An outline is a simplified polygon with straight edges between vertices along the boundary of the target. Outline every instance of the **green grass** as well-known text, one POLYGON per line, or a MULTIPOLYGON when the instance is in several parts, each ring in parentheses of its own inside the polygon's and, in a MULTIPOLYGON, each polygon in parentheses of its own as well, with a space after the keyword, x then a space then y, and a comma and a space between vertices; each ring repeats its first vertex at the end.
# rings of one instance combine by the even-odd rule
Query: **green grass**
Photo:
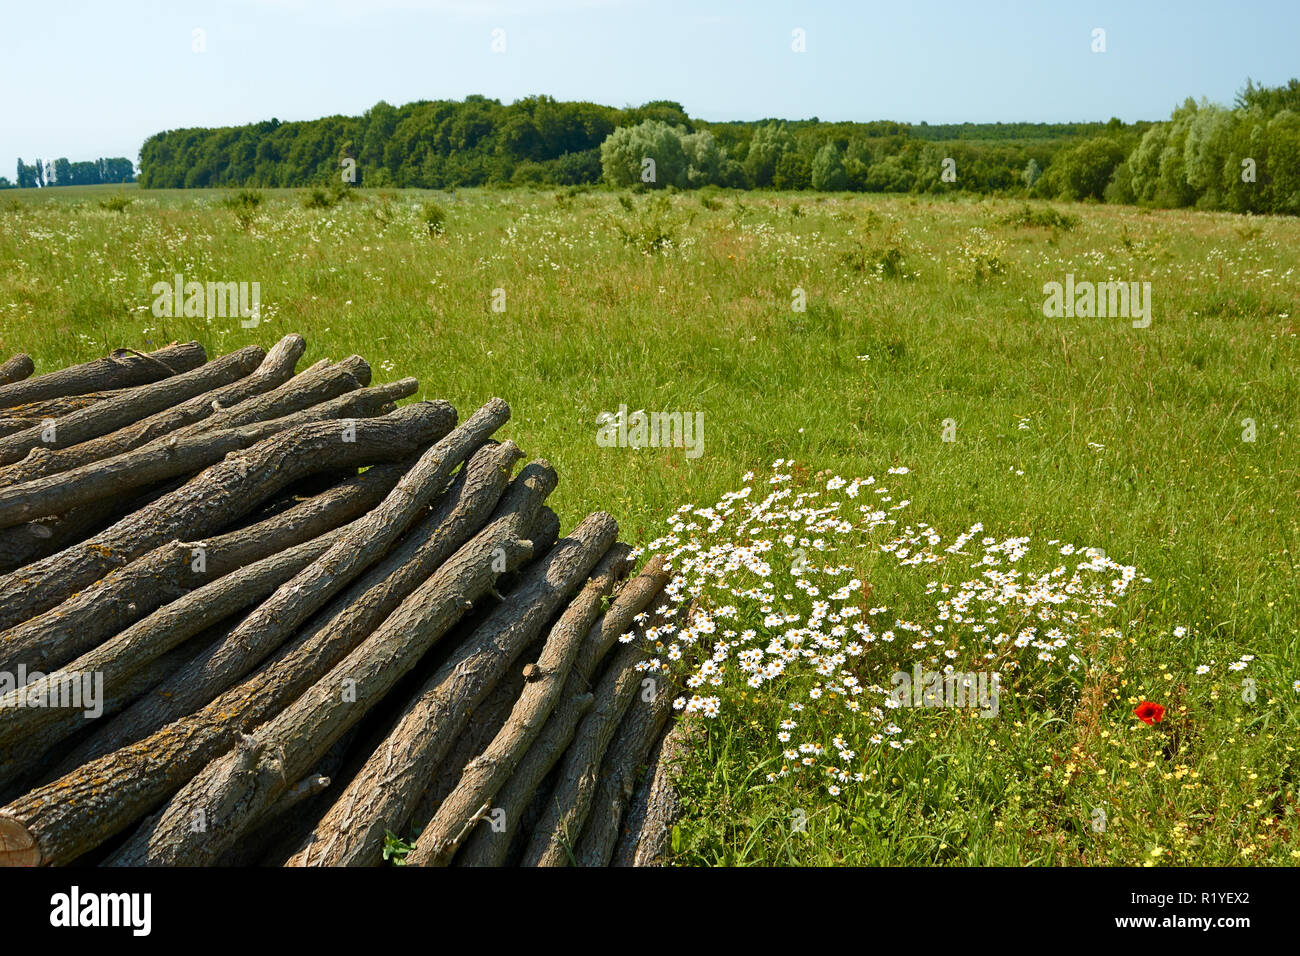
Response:
POLYGON ((494 394, 508 399, 515 415, 504 434, 555 465, 562 479, 552 502, 567 529, 590 510, 609 510, 632 543, 653 539, 681 503, 709 504, 778 457, 852 477, 908 465, 909 516, 954 535, 980 520, 990 536, 1028 535, 1094 544, 1148 578, 1119 611, 1132 624, 1085 687, 1008 699, 998 720, 927 711, 916 747, 871 757, 878 775, 836 800, 791 780, 767 784, 776 701, 735 698, 707 728, 686 772, 676 860, 688 864, 874 863, 911 864, 1295 863, 1298 856, 1296 775, 1300 460, 1296 447, 1300 357, 1300 220, 1066 204, 1028 216, 1021 201, 943 202, 901 197, 728 194, 619 197, 606 191, 361 191, 359 201, 304 209, 301 191, 273 190, 244 214, 221 203, 225 192, 124 191, 131 203, 101 207, 121 186, 0 193, 0 352, 29 351, 42 373, 113 349, 197 338, 214 354, 300 331, 310 345, 303 363, 360 352, 379 381, 417 375, 423 398, 448 398, 465 415, 494 394), (227 319, 154 318, 150 286, 179 272, 188 279, 260 282, 264 322, 253 330, 227 319), (1150 329, 1134 329, 1126 319, 1044 318, 1042 285, 1075 278, 1150 281, 1155 309, 1150 329), (689 461, 681 449, 598 448, 596 416, 619 408, 705 413, 704 455, 689 461), (1160 729, 1137 724, 1130 711, 1139 698, 1161 700, 1171 711, 1160 729), (1258 698, 1243 701, 1240 678, 1222 666, 1248 653, 1258 698), (1088 825, 1097 806, 1109 808, 1104 832, 1088 825), (944 419, 956 422, 956 442, 941 441, 944 419), (494 289, 505 289, 505 312, 492 311, 494 289), (1197 679, 1192 666, 1214 660, 1215 672, 1197 679), (1256 441, 1242 441, 1245 418, 1255 421, 1256 441), (806 295, 807 311, 792 311, 796 287, 806 295))

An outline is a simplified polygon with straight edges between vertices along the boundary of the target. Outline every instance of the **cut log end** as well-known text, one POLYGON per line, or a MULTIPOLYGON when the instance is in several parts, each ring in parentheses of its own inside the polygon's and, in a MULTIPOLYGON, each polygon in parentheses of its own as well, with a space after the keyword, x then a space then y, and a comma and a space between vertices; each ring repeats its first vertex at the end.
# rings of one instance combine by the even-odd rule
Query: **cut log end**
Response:
POLYGON ((0 815, 0 867, 19 867, 40 865, 42 861, 41 851, 32 833, 22 824, 11 817, 0 815))

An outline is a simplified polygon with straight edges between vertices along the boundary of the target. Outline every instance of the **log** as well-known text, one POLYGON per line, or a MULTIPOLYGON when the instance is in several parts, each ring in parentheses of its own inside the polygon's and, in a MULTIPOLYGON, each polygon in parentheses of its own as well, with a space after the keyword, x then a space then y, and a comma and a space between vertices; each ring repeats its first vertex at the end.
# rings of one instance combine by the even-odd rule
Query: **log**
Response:
POLYGON ((336 364, 321 361, 263 394, 259 394, 235 405, 218 410, 214 414, 177 431, 177 437, 185 437, 284 417, 338 397, 348 392, 371 384, 371 368, 360 356, 354 355, 336 364))
POLYGON ((516 588, 413 696, 391 733, 318 824, 311 836, 286 865, 379 865, 386 831, 403 831, 435 767, 442 760, 465 724, 466 712, 481 702, 523 649, 537 636, 556 609, 578 589, 614 542, 618 528, 612 517, 600 512, 591 514, 542 559, 532 564, 516 588))
POLYGON ((503 728, 480 756, 466 766, 457 786, 437 810, 406 859, 407 865, 446 866, 485 806, 489 807, 497 791, 509 778, 520 758, 540 733, 545 722, 559 698, 582 643, 600 611, 600 606, 627 568, 631 548, 617 544, 610 548, 585 586, 550 631, 541 654, 525 675, 526 683, 503 728))
POLYGON ((544 645, 544 641, 536 641, 514 663, 505 676, 482 703, 469 712, 465 728, 460 733, 446 757, 438 767, 418 800, 410 822, 412 832, 419 832, 427 825, 441 805, 456 788, 466 767, 484 752, 506 723, 525 686, 524 669, 535 662, 544 645))
MULTIPOLYGON (((672 829, 681 813, 681 800, 678 790, 681 766, 696 736, 694 721, 680 720, 671 724, 667 733, 661 735, 647 759, 652 771, 643 775, 627 807, 612 856, 606 863, 618 867, 665 866, 670 858, 672 829)), ((604 865, 595 854, 586 854, 588 835, 584 832, 579 845, 579 865, 604 865)), ((602 803, 599 796, 592 817, 598 813, 602 803)))
POLYGON ((59 419, 48 420, 17 434, 0 438, 0 465, 8 465, 21 460, 34 449, 59 449, 97 438, 200 395, 228 385, 251 374, 267 355, 259 346, 249 346, 189 371, 129 390, 113 398, 71 413, 59 419))
POLYGON ((75 740, 76 735, 91 724, 98 725, 169 676, 206 646, 230 629, 225 623, 213 627, 153 660, 121 680, 104 681, 105 700, 102 714, 94 718, 84 717, 84 711, 72 708, 61 708, 56 728, 46 740, 45 736, 22 739, 5 749, 0 764, 0 781, 16 781, 26 777, 27 785, 16 792, 9 790, 6 800, 18 797, 33 787, 32 772, 45 773, 77 748, 90 745, 97 733, 85 734, 80 742, 75 740), (66 740, 67 744, 50 746, 49 740, 66 740))
POLYGON ((0 573, 6 573, 53 554, 94 534, 124 514, 129 514, 184 484, 183 477, 152 486, 126 498, 106 498, 73 509, 64 515, 47 517, 0 530, 0 573))
MULTIPOLYGON (((283 710, 356 648, 416 587, 481 528, 497 504, 509 478, 509 469, 521 452, 510 441, 479 452, 431 514, 389 558, 332 603, 303 633, 239 686, 228 691, 200 711, 166 727, 132 749, 148 755, 148 779, 129 782, 122 798, 128 807, 146 807, 163 798, 228 749, 242 736, 283 710)), ((101 734, 78 749, 60 764, 59 772, 75 777, 82 767, 117 749, 101 734)))
MULTIPOLYGON (((251 866, 278 867, 299 835, 311 826, 327 806, 323 800, 326 787, 285 809, 279 802, 270 810, 260 825, 244 835, 219 861, 220 866, 251 866)), ((359 736, 355 727, 340 737, 305 780, 314 776, 329 779, 329 786, 339 787, 340 781, 347 778, 349 760, 353 755, 350 751, 359 736)))
POLYGON ((197 368, 207 360, 205 350, 198 341, 168 346, 147 354, 125 349, 114 350, 108 357, 0 386, 0 408, 7 408, 27 403, 88 392, 144 385, 197 368))
POLYGON ((614 851, 623 814, 653 747, 661 737, 671 712, 671 702, 676 693, 671 686, 660 686, 650 702, 640 696, 624 717, 603 759, 599 780, 591 807, 574 852, 575 863, 580 866, 607 866, 614 851))
MULTIPOLYGON (((524 536, 532 542, 535 560, 548 552, 558 542, 560 526, 558 517, 552 509, 544 505, 540 510, 539 514, 530 532, 524 536)), ((517 570, 503 575, 499 580, 495 589, 499 595, 515 588, 523 571, 517 570)))
POLYGON ((542 818, 535 830, 523 857, 524 866, 565 866, 581 832, 595 795, 602 758, 625 713, 641 687, 642 676, 636 665, 645 659, 644 651, 634 642, 620 648, 594 692, 594 705, 581 722, 559 766, 557 782, 542 818))
POLYGON ((137 740, 203 706, 250 672, 302 623, 387 552, 433 500, 445 490, 453 470, 477 450, 510 418, 509 405, 495 398, 421 456, 381 504, 358 520, 347 532, 260 605, 225 640, 168 680, 120 718, 122 744, 137 740))
POLYGON ((0 417, 0 437, 9 436, 40 425, 42 419, 31 417, 0 417))
MULTIPOLYGON (((343 733, 356 724, 495 583, 501 574, 530 559, 533 547, 521 534, 535 522, 538 509, 557 482, 553 468, 541 461, 526 466, 512 483, 491 521, 423 583, 362 643, 279 714, 242 739, 233 751, 211 763, 174 795, 157 819, 146 821, 109 862, 126 865, 184 863, 197 866, 215 860, 254 826, 292 782, 304 776, 343 733), (194 834, 189 823, 197 809, 206 814, 206 833, 194 834)), ((74 799, 67 784, 30 794, 0 810, 0 843, 7 840, 21 860, 30 839, 40 861, 57 863, 85 842, 106 839, 105 829, 116 831, 123 815, 138 820, 131 798, 138 781, 120 773, 130 763, 152 763, 153 747, 138 750, 134 744, 77 772, 74 799), (114 786, 104 787, 104 771, 118 773, 114 786), (61 794, 58 802, 47 799, 52 792, 61 794)))
POLYGON ((42 454, 30 454, 23 460, 0 469, 0 486, 28 481, 122 454, 178 429, 206 419, 219 409, 237 405, 268 390, 277 388, 292 376, 294 367, 305 349, 305 343, 301 336, 291 333, 271 348, 256 370, 231 384, 194 397, 150 416, 130 423, 96 439, 42 454))
MULTIPOLYGON (((146 664, 238 610, 256 604, 322 556, 335 544, 358 541, 353 535, 359 530, 354 523, 274 554, 209 583, 164 606, 53 673, 27 682, 24 686, 0 696, 0 746, 37 736, 48 744, 57 742, 52 729, 63 708, 50 706, 22 706, 22 698, 46 700, 59 693, 60 685, 86 674, 102 675, 105 681, 120 681, 146 664)), ((131 714, 158 697, 165 701, 171 692, 193 669, 192 663, 157 688, 154 694, 138 702, 111 725, 123 745, 145 735, 124 733, 121 727, 132 727, 131 714)), ((242 629, 241 623, 227 640, 242 629)))
POLYGON ((452 430, 456 411, 444 402, 418 402, 381 417, 355 421, 355 435, 342 431, 336 421, 311 422, 293 427, 212 466, 181 487, 85 541, 0 579, 0 590, 7 598, 0 610, 0 627, 6 628, 53 607, 112 570, 174 538, 201 537, 230 524, 284 488, 310 474, 346 466, 398 461, 408 458, 452 430))
POLYGON ((177 600, 193 589, 284 548, 297 545, 358 518, 379 503, 406 470, 406 465, 380 465, 260 522, 215 537, 188 542, 172 541, 112 572, 63 603, 0 634, 0 671, 14 672, 20 663, 30 670, 46 671, 63 665, 167 603, 177 600))
POLYGON ((129 390, 124 388, 65 396, 21 404, 4 409, 5 414, 20 417, 28 417, 37 419, 58 418, 77 410, 91 406, 105 400, 119 396, 129 390))
POLYGON ((297 811, 325 791, 334 782, 330 773, 314 771, 290 788, 267 813, 261 824, 222 856, 216 865, 222 868, 256 866, 261 858, 286 828, 292 828, 297 811))
MULTIPOLYGON (((551 508, 543 506, 537 522, 532 531, 530 538, 534 543, 539 554, 547 552, 559 541, 560 523, 558 516, 551 508)), ((513 587, 515 583, 514 578, 521 572, 515 572, 503 580, 503 587, 513 587)))
POLYGON ((29 355, 20 353, 13 356, 0 365, 0 385, 7 385, 27 378, 34 372, 34 362, 29 355))
POLYGON ((214 464, 232 452, 239 451, 304 422, 335 418, 366 417, 382 413, 386 405, 414 393, 418 386, 416 379, 406 379, 387 385, 353 391, 285 417, 228 429, 183 436, 165 436, 144 446, 103 461, 0 489, 0 526, 9 526, 39 517, 58 514, 92 501, 187 473, 193 473, 214 464))
POLYGON ((588 683, 602 659, 632 625, 634 619, 661 593, 669 578, 663 557, 656 554, 637 576, 622 586, 602 618, 593 625, 585 638, 557 705, 534 743, 520 760, 507 784, 497 792, 493 809, 502 811, 500 832, 491 827, 478 827, 453 860, 458 865, 499 866, 506 857, 516 828, 542 782, 569 746, 576 726, 594 702, 588 683))
MULTIPOLYGON (((59 549, 54 540, 61 527, 66 527, 67 518, 45 518, 0 530, 0 574, 15 570, 36 559, 59 549)), ((101 520, 111 513, 108 507, 93 510, 88 516, 91 523, 101 520)), ((120 505, 113 501, 111 510, 115 511, 120 505)), ((78 530, 84 522, 75 520, 78 530)))

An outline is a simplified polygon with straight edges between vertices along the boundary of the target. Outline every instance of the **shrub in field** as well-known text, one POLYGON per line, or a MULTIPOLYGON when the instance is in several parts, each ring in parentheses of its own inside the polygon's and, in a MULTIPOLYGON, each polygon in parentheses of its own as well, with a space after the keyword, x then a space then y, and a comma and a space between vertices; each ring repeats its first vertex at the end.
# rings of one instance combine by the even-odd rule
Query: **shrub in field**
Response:
POLYGON ((838 254, 840 262, 855 272, 881 279, 913 279, 916 274, 907 272, 905 252, 895 230, 891 228, 879 243, 868 243, 862 240, 855 240, 838 254))
POLYGON ((1021 174, 1021 179, 1027 188, 1032 188, 1042 176, 1042 170, 1037 160, 1031 157, 1025 167, 1021 174))
POLYGON ((1037 699, 1073 695, 1102 650, 1122 637, 1113 620, 1137 573, 1096 550, 1059 541, 983 536, 979 522, 948 540, 925 522, 899 526, 909 502, 891 489, 910 469, 890 467, 887 479, 810 476, 791 462, 778 459, 765 481, 746 473, 743 486, 707 507, 684 504, 668 519, 669 533, 647 545, 647 551, 664 554, 673 575, 667 590, 684 612, 649 630, 643 672, 673 674, 686 688, 674 704, 677 710, 716 718, 725 707, 784 715, 771 729, 775 762, 768 781, 798 775, 832 794, 877 772, 882 748, 903 749, 913 743, 922 708, 968 706, 984 717, 997 717, 1002 692, 1037 699), (912 676, 923 673, 929 690, 911 687, 912 676))
POLYGON ((1128 152, 1120 141, 1107 135, 1091 139, 1063 151, 1054 161, 1047 174, 1053 187, 1066 199, 1103 199, 1105 190, 1116 169, 1125 159, 1128 152))
POLYGON ((117 194, 106 199, 100 200, 98 204, 100 208, 110 211, 121 213, 131 204, 132 200, 121 194, 117 194))
POLYGON ((1104 198, 1107 203, 1114 204, 1133 204, 1137 201, 1132 182, 1132 169, 1127 159, 1116 167, 1104 192, 1104 198))
POLYGON ((431 237, 444 235, 446 214, 443 207, 434 201, 427 201, 420 206, 420 218, 431 237))
POLYGON ((221 202, 226 208, 237 209, 257 209, 263 201, 263 195, 260 191, 244 189, 236 192, 223 198, 221 202))
POLYGON ((303 197, 302 202, 302 206, 307 209, 327 209, 334 205, 335 199, 323 188, 317 187, 309 190, 303 197))
POLYGON ((612 132, 601 145, 600 154, 604 178, 611 184, 624 187, 642 185, 652 188, 696 188, 721 182, 727 161, 726 153, 718 145, 712 133, 706 130, 693 133, 659 120, 649 119, 636 126, 620 127, 612 132))
POLYGON ((373 218, 385 229, 390 225, 395 215, 395 204, 391 195, 380 193, 368 207, 373 218))
POLYGON ((726 152, 719 147, 712 133, 706 130, 681 136, 682 147, 687 163, 685 182, 677 184, 695 188, 719 183, 722 178, 723 165, 726 161, 726 152))
POLYGON ((1036 209, 1025 202, 1020 208, 1003 216, 1000 220, 1001 224, 1025 227, 1039 227, 1071 231, 1079 224, 1079 217, 1064 213, 1050 207, 1036 209))
POLYGON ((263 194, 256 190, 250 190, 244 189, 225 197, 220 201, 223 206, 233 211, 242 229, 248 229, 257 210, 263 202, 263 194))
POLYGON ((1005 244, 992 238, 985 230, 977 227, 971 230, 958 248, 949 265, 949 277, 954 280, 981 283, 992 277, 1005 274, 1007 266, 1005 259, 1005 244))
POLYGON ((646 204, 640 216, 627 220, 615 220, 615 227, 625 243, 633 246, 643 253, 649 255, 664 251, 677 243, 678 224, 672 217, 668 197, 659 197, 646 204))

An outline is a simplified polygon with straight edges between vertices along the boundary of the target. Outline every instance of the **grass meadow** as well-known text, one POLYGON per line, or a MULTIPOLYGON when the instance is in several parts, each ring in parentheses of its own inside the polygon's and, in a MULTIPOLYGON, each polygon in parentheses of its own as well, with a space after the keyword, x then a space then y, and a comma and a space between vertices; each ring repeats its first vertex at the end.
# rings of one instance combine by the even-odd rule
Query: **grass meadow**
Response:
MULTIPOLYGON (((918 865, 1297 864, 1300 860, 1300 609, 1297 605, 1300 537, 1300 220, 1124 207, 880 196, 717 192, 642 194, 573 190, 361 191, 329 208, 307 208, 301 191, 273 191, 242 212, 222 203, 226 192, 69 187, 0 195, 0 353, 30 352, 40 373, 125 346, 144 350, 172 340, 200 339, 211 355, 301 332, 309 344, 303 363, 362 353, 379 382, 416 375, 424 398, 447 398, 465 415, 494 395, 508 400, 514 417, 502 434, 557 467, 561 482, 551 501, 567 529, 592 509, 613 513, 630 544, 650 544, 681 505, 710 506, 753 474, 761 497, 775 461, 793 489, 821 493, 829 479, 872 476, 906 507, 886 534, 933 528, 943 542, 919 570, 872 546, 843 549, 865 607, 931 608, 930 578, 961 580, 976 572, 946 546, 978 524, 974 538, 1029 538, 1049 571, 1062 543, 1095 548, 1136 575, 1100 619, 1078 620, 1068 636, 1078 667, 1013 669, 994 719, 953 708, 909 710, 906 747, 871 746, 850 713, 834 726, 855 740, 852 784, 829 788, 814 775, 791 771, 775 735, 801 685, 722 680, 715 715, 690 715, 696 746, 683 769, 684 814, 672 839, 680 865, 865 864, 918 865), (261 324, 245 330, 235 318, 155 318, 150 287, 179 273, 192 280, 260 282, 261 324), (1075 280, 1151 282, 1152 320, 1045 317, 1043 284, 1075 280), (620 409, 704 413, 703 451, 598 446, 598 415, 620 409), (1148 726, 1132 713, 1142 700, 1166 707, 1164 719, 1148 726)), ((898 641, 862 673, 866 684, 921 657, 898 641)), ((814 698, 803 720, 826 717, 814 698)))

